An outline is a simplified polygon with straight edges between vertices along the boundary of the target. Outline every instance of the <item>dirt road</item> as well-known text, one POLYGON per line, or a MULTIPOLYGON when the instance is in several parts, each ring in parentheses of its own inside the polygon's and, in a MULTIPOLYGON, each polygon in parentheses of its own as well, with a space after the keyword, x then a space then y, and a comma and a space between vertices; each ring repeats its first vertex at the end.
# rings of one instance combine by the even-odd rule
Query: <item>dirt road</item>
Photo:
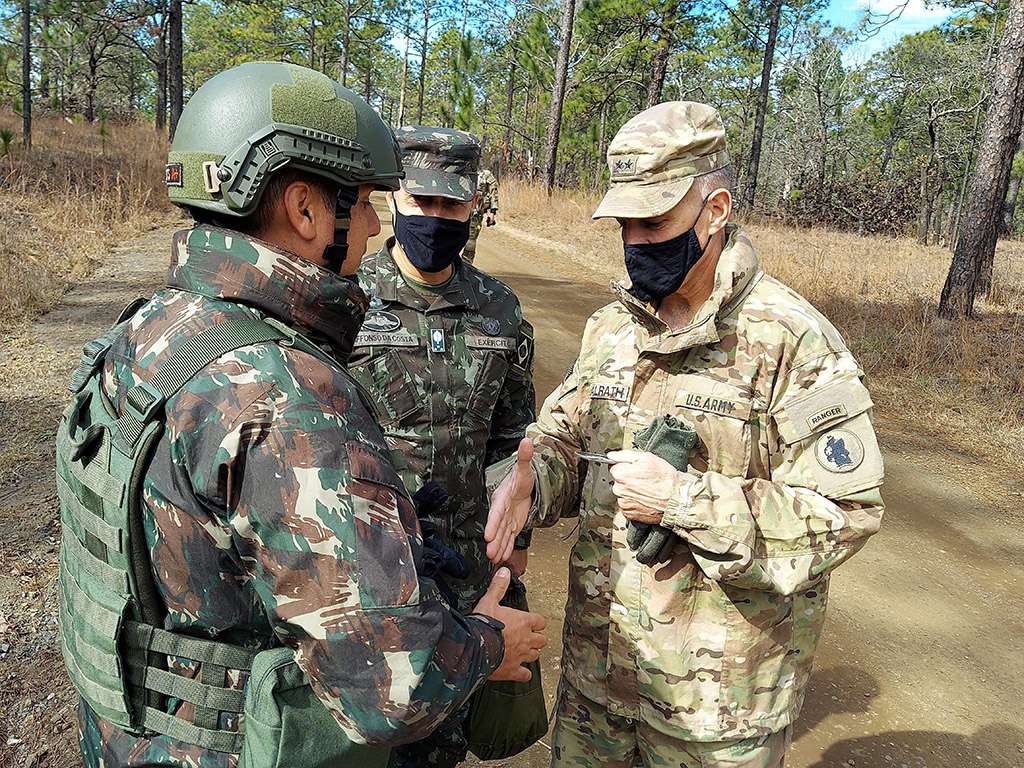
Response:
MULTIPOLYGON (((1018 495, 1001 510, 980 505, 968 486, 944 475, 941 445, 929 454, 913 453, 885 436, 885 413, 877 413, 886 459, 886 519, 881 533, 833 577, 829 617, 788 767, 857 766, 861 768, 1004 768, 1024 766, 1024 569, 1024 541, 1018 495)), ((166 265, 170 230, 157 230, 120 250, 89 281, 71 291, 59 307, 23 334, 0 340, 0 436, 24 445, 15 464, 0 468, 0 766, 75 766, 72 700, 55 645, 57 515, 52 485, 52 432, 65 398, 64 383, 83 342, 103 332, 122 304, 157 287, 166 265)), ((482 234, 477 263, 515 288, 537 333, 537 389, 540 399, 558 383, 576 354, 586 316, 607 301, 607 288, 563 271, 556 247, 518 237, 501 225, 482 234)), ((536 534, 528 575, 533 607, 549 617, 549 651, 543 660, 546 691, 554 699, 572 524, 563 524, 536 534)), ((550 753, 543 742, 515 758, 494 765, 522 768, 546 767, 550 753)))

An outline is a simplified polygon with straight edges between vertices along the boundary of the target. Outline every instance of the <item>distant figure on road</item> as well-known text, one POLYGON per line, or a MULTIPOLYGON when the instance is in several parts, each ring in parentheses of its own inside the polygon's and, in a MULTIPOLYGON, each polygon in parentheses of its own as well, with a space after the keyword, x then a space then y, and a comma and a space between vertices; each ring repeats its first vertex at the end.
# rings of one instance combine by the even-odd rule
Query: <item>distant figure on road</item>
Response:
MULTIPOLYGON (((485 468, 515 451, 535 415, 532 326, 523 319, 518 299, 505 284, 458 259, 469 233, 469 220, 476 199, 480 144, 476 136, 460 130, 409 125, 396 131, 406 174, 399 189, 387 194, 396 233, 379 252, 365 259, 358 273, 361 285, 371 298, 370 310, 356 339, 351 361, 353 374, 374 400, 395 465, 409 491, 418 491, 434 481, 448 493, 448 500, 422 516, 439 541, 468 559, 468 573, 447 576, 459 609, 471 610, 490 583, 492 570, 483 536, 487 515, 485 468)), ((430 766, 453 768, 468 753, 462 725, 466 712, 460 710, 425 740, 395 748, 391 765, 403 768, 430 766)), ((518 574, 525 570, 528 534, 524 534, 509 561, 518 574)))
POLYGON ((484 222, 488 227, 496 224, 496 216, 498 209, 498 183, 493 173, 484 168, 479 170, 478 179, 478 198, 470 222, 470 235, 462 255, 463 260, 471 265, 475 259, 476 243, 484 222))
POLYGON ((459 709, 486 679, 522 679, 545 639, 531 629, 543 617, 498 606, 511 574, 502 568, 472 615, 458 615, 423 574, 426 548, 413 506, 362 393, 345 368, 369 301, 354 279, 368 239, 380 229, 369 195, 375 189, 397 189, 402 170, 393 133, 361 98, 320 72, 289 64, 258 61, 216 75, 193 94, 181 116, 165 173, 170 199, 193 214, 196 225, 175 235, 166 286, 149 299, 135 302, 106 336, 87 345, 57 437, 57 470, 63 533, 60 576, 62 649, 69 674, 79 693, 80 745, 87 767, 171 766, 182 768, 349 766, 384 768, 392 745, 420 739, 459 709))
POLYGON ((554 766, 684 766, 688 768, 778 768, 785 760, 825 617, 830 572, 860 549, 881 524, 883 467, 872 425, 872 404, 857 364, 834 326, 804 299, 762 271, 748 234, 731 222, 733 175, 719 113, 705 104, 672 101, 647 109, 622 126, 607 151, 612 185, 593 217, 614 217, 620 223, 630 287, 614 286, 615 300, 588 320, 578 358, 561 385, 548 397, 516 456, 490 470, 497 487, 486 533, 491 560, 501 563, 519 530, 578 515, 579 533, 571 555, 560 692, 552 746, 554 766), (667 438, 654 450, 652 433, 695 437, 692 443, 667 438), (577 455, 578 451, 605 453, 611 464, 577 455))

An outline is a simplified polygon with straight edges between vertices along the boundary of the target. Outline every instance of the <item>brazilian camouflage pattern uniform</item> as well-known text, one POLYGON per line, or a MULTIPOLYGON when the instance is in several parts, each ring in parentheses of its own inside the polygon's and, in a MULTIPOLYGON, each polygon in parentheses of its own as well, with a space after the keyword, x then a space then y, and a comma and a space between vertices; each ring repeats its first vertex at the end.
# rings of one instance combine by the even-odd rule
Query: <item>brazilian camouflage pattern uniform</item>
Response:
POLYGON ((449 502, 436 522, 440 541, 469 559, 472 573, 467 580, 447 579, 460 600, 457 609, 469 611, 484 594, 492 576, 483 535, 487 511, 484 468, 514 452, 535 414, 535 395, 532 381, 533 327, 523 319, 516 295, 499 280, 457 260, 452 278, 431 303, 406 281, 390 252, 396 242, 392 237, 378 253, 364 258, 358 274, 362 287, 372 296, 370 310, 356 339, 350 366, 351 373, 372 396, 394 464, 410 493, 434 479, 449 493, 449 502))
POLYGON ((608 735, 587 733, 587 739, 573 741, 571 729, 588 730, 587 702, 625 723, 645 724, 676 740, 675 765, 679 765, 681 742, 760 742, 785 730, 798 714, 825 616, 830 572, 861 548, 880 525, 882 465, 871 422, 872 404, 857 364, 834 327, 804 299, 760 270, 755 250, 743 230, 730 224, 711 295, 688 327, 674 332, 622 286, 612 283, 618 301, 596 312, 585 327, 580 356, 561 385, 548 398, 527 434, 535 440, 535 505, 527 525, 548 525, 563 517, 580 516, 579 538, 572 550, 562 666, 562 696, 554 741, 554 765, 601 765, 608 756, 578 753, 608 735), (668 563, 640 565, 626 543, 626 517, 618 510, 607 465, 580 463, 574 452, 631 448, 634 435, 666 412, 695 428, 702 441, 686 475, 681 472, 662 523, 681 537, 668 563))
POLYGON ((498 208, 498 182, 492 172, 486 169, 481 169, 478 175, 478 190, 479 198, 470 220, 470 233, 469 240, 463 252, 463 260, 472 265, 475 258, 476 242, 482 227, 485 216, 492 210, 496 212, 498 208))
MULTIPOLYGON (((348 737, 355 742, 388 745, 422 738, 468 699, 474 687, 499 665, 504 651, 499 623, 485 617, 454 615, 442 601, 433 583, 416 575, 422 544, 414 508, 391 461, 379 430, 344 367, 368 302, 357 285, 295 255, 225 229, 193 229, 176 235, 167 285, 138 311, 105 360, 104 387, 118 405, 132 386, 150 378, 170 352, 204 328, 244 316, 276 320, 305 335, 337 360, 338 365, 286 345, 266 344, 244 347, 215 360, 166 403, 167 428, 154 454, 144 485, 144 528, 157 587, 168 612, 164 628, 257 649, 286 645, 348 737)), ((87 764, 108 766, 182 766, 208 768, 237 765, 238 756, 187 745, 165 736, 135 737, 98 718, 83 701, 79 712, 80 742, 87 764)), ((168 660, 170 670, 194 679, 202 672, 168 660)), ((227 684, 241 690, 247 680, 229 670, 227 684)), ((237 723, 221 722, 222 727, 237 730, 237 723)))

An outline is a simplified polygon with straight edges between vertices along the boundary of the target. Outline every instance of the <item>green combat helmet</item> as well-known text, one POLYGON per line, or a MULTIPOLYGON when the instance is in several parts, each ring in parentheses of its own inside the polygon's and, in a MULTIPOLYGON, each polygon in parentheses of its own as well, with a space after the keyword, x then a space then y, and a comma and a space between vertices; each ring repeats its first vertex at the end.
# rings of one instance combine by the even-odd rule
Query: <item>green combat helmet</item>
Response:
POLYGON ((241 218, 253 212, 271 176, 284 167, 298 168, 344 185, 374 184, 380 189, 396 190, 403 171, 393 132, 362 98, 322 73, 289 63, 255 62, 240 65, 211 78, 190 98, 181 115, 166 169, 166 183, 171 202, 241 218))

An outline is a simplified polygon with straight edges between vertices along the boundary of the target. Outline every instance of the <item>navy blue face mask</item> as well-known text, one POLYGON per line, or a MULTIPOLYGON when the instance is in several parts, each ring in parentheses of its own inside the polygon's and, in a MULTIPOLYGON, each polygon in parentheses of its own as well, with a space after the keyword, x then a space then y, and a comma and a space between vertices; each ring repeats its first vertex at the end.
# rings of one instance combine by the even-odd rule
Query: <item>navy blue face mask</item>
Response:
POLYGON ((676 237, 662 242, 652 243, 624 244, 625 266, 632 284, 630 291, 635 297, 644 302, 658 301, 670 295, 679 289, 689 272, 704 254, 707 244, 701 245, 695 229, 696 224, 710 196, 705 198, 691 228, 676 237))
POLYGON ((468 242, 470 231, 470 220, 462 221, 430 216, 405 216, 395 207, 394 231, 396 238, 411 263, 420 271, 430 273, 440 272, 453 263, 468 242))

